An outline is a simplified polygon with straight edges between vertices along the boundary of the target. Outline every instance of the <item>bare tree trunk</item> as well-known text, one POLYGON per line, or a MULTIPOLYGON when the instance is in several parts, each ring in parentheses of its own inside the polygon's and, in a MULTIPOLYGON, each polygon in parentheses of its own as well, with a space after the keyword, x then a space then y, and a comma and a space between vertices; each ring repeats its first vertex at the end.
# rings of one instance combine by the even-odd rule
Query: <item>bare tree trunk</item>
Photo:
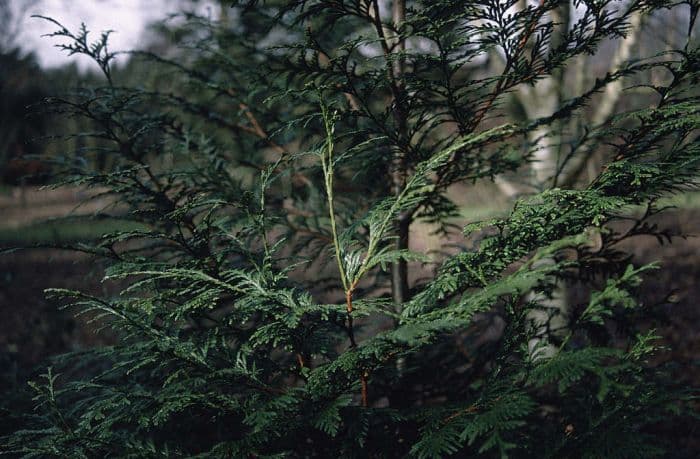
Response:
MULTIPOLYGON (((611 62, 610 71, 617 71, 630 59, 631 53, 639 38, 643 22, 643 14, 637 10, 630 18, 630 26, 627 35, 620 43, 611 62)), ((591 120, 592 127, 599 126, 608 121, 613 114, 624 89, 622 80, 618 79, 606 86, 591 120)), ((569 166, 563 173, 560 182, 564 187, 570 187, 574 185, 584 170, 598 169, 594 162, 601 159, 596 155, 586 154, 585 149, 583 153, 574 158, 569 166)))
MULTIPOLYGON (((409 141, 407 131, 407 121, 404 106, 405 88, 403 79, 404 71, 404 61, 403 57, 398 57, 392 62, 394 82, 394 109, 393 114, 398 136, 398 145, 394 151, 391 165, 392 191, 395 196, 399 195, 405 186, 406 182, 407 168, 405 155, 409 141)), ((396 312, 400 314, 403 304, 409 299, 408 268, 406 260, 400 260, 393 263, 391 268, 392 294, 396 312)), ((409 246, 409 234, 411 219, 410 214, 404 214, 399 216, 395 224, 396 235, 395 248, 399 250, 406 250, 409 246)), ((394 28, 398 30, 405 20, 405 0, 393 0, 392 5, 392 16, 394 28)), ((392 52, 396 54, 404 53, 406 43, 397 35, 390 42, 393 47, 392 52)))
MULTIPOLYGON (((553 354, 554 348, 551 344, 552 330, 565 328, 568 309, 566 298, 566 288, 559 284, 550 298, 532 293, 527 295, 526 302, 537 302, 542 309, 532 309, 526 316, 536 336, 528 344, 530 353, 533 358, 546 358, 553 354)), ((533 161, 529 168, 530 174, 528 182, 536 189, 547 189, 552 185, 551 181, 556 171, 562 137, 561 125, 547 126, 543 125, 529 133, 530 146, 533 150, 533 161)), ((541 80, 534 87, 523 86, 516 95, 528 119, 533 120, 549 116, 561 107, 563 96, 563 71, 558 70, 548 77, 541 80)), ((557 24, 551 39, 551 46, 556 47, 568 30, 571 14, 571 6, 566 4, 551 12, 552 22, 557 24)), ((513 185, 504 187, 505 179, 496 183, 512 198, 517 187, 513 185)), ((552 259, 542 259, 539 264, 552 264, 556 262, 552 259)))
MULTIPOLYGON (((542 79, 534 88, 523 87, 515 94, 530 120, 551 115, 561 106, 562 74, 542 79)), ((536 187, 542 187, 553 175, 557 169, 558 147, 562 140, 558 132, 552 132, 545 127, 541 127, 532 132, 529 137, 534 150, 534 161, 530 169, 532 181, 536 187)), ((621 41, 614 54, 609 71, 618 71, 630 57, 632 51, 638 40, 642 26, 643 14, 637 10, 630 17, 629 30, 626 37, 621 41)), ((618 79, 605 87, 591 119, 591 124, 596 127, 606 122, 613 114, 624 89, 622 80, 618 79)), ((572 187, 583 171, 594 169, 597 156, 584 152, 573 159, 560 175, 557 182, 563 187, 572 187)), ((504 177, 498 177, 496 183, 503 194, 512 198, 522 192, 522 187, 504 177)), ((560 33, 567 29, 569 12, 562 9, 552 20, 560 24, 560 33)), ((580 87, 583 81, 576 81, 575 86, 580 87)), ((556 42, 558 33, 552 39, 556 42)))
MULTIPOLYGON (((561 142, 561 129, 552 130, 547 126, 541 126, 529 133, 528 138, 533 154, 533 161, 529 167, 529 175, 527 179, 529 190, 535 189, 546 188, 547 182, 555 172, 559 146, 561 142)), ((550 116, 561 106, 563 72, 556 71, 551 75, 542 79, 533 87, 522 84, 514 94, 529 120, 550 116)), ((557 10, 551 11, 553 24, 558 24, 553 33, 550 45, 555 48, 561 41, 568 28, 570 19, 570 5, 563 5, 557 10)), ((498 176, 495 181, 501 192, 511 199, 523 192, 522 187, 503 176, 498 176)), ((521 0, 520 7, 525 8, 527 3, 521 0)))
MULTIPOLYGON (((527 300, 536 302, 542 306, 542 310, 532 310, 528 317, 537 336, 530 341, 529 346, 531 355, 538 358, 550 356, 554 349, 549 338, 566 329, 568 309, 565 285, 558 285, 549 299, 529 293, 527 300)), ((548 188, 557 171, 559 158, 559 147, 562 142, 562 130, 555 127, 542 126, 530 133, 529 140, 534 151, 533 156, 534 161, 530 167, 530 178, 536 188, 548 188)), ((542 80, 534 87, 524 87, 516 94, 529 120, 550 116, 561 107, 564 79, 563 73, 556 73, 542 80)), ((617 80, 605 87, 600 101, 591 119, 593 126, 599 125, 608 120, 613 113, 623 90, 622 81, 617 80)), ((630 17, 630 28, 628 34, 618 47, 611 64, 610 71, 617 71, 630 57, 631 51, 638 38, 642 23, 642 13, 636 12, 630 17)), ((583 151, 562 173, 558 182, 565 187, 572 187, 582 171, 594 167, 596 157, 583 151)), ((552 12, 552 22, 559 24, 552 37, 552 47, 566 33, 570 20, 571 7, 568 5, 552 12)), ((510 180, 502 177, 495 181, 503 193, 510 197, 516 197, 520 188, 510 180)), ((540 263, 555 263, 550 259, 544 259, 540 263)), ((583 86, 583 81, 576 80, 575 86, 583 86)), ((581 88, 575 87, 573 92, 579 95, 581 88)))

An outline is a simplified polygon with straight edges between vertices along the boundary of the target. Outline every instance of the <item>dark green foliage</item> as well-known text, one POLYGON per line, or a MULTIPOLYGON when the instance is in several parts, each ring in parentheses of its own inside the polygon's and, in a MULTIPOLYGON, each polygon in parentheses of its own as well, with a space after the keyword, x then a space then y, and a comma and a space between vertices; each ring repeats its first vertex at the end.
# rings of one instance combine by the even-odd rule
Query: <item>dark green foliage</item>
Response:
POLYGON ((36 384, 37 413, 22 419, 23 428, 4 439, 5 450, 24 457, 472 457, 636 457, 661 455, 662 441, 652 435, 654 424, 686 411, 686 395, 646 360, 656 351, 654 334, 630 325, 623 337, 612 330, 647 308, 634 291, 651 266, 638 266, 617 248, 623 239, 656 231, 644 221, 656 212, 657 199, 691 187, 700 169, 699 108, 693 85, 700 74, 698 52, 688 47, 611 73, 549 117, 520 123, 503 123, 502 99, 518 85, 532 84, 567 66, 576 55, 595 52, 603 40, 624 34, 630 14, 675 5, 665 2, 580 1, 580 17, 559 43, 552 43, 554 25, 547 14, 562 4, 552 0, 514 12, 516 2, 408 1, 405 20, 396 23, 376 17, 376 2, 321 0, 235 4, 228 24, 214 24, 195 16, 178 31, 195 48, 168 59, 145 53, 135 54, 165 79, 152 87, 123 86, 111 68, 105 35, 91 45, 84 30, 75 35, 59 26, 59 35, 76 41, 65 49, 95 58, 108 83, 53 102, 59 111, 92 119, 97 130, 80 134, 101 142, 93 154, 111 157, 112 171, 92 171, 84 160, 65 161, 66 182, 99 188, 116 200, 97 217, 128 217, 144 228, 105 235, 96 245, 74 247, 110 261, 105 281, 119 279, 127 285, 118 297, 104 298, 58 289, 48 291, 59 303, 94 313, 120 334, 119 345, 60 357, 36 384), (529 164, 538 147, 525 141, 535 129, 578 116, 596 91, 626 75, 664 67, 671 75, 648 108, 624 113, 604 127, 593 126, 571 155, 603 150, 610 159, 595 180, 574 190, 552 187, 517 201, 507 216, 464 228, 474 247, 442 255, 436 272, 400 294, 401 270, 431 259, 407 248, 408 226, 429 221, 445 234, 458 211, 447 190, 451 185, 485 179, 529 164), (588 303, 571 308, 561 329, 533 325, 532 313, 559 314, 543 301, 562 283, 583 280, 592 292, 588 303), (505 64, 495 75, 471 62, 500 52, 505 64), (637 223, 623 234, 609 224, 631 218, 637 223), (489 340, 489 316, 502 325, 489 340))

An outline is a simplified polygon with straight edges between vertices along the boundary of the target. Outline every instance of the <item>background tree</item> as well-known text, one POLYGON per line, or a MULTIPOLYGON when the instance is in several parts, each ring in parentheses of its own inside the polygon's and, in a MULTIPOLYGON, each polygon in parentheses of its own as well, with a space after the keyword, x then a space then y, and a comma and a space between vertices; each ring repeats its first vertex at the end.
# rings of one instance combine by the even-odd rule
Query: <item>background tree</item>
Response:
POLYGON ((62 357, 36 387, 41 410, 6 440, 9 450, 27 455, 112 456, 397 456, 436 457, 471 454, 534 457, 635 457, 660 454, 661 439, 652 436, 655 423, 686 411, 685 399, 660 370, 646 364, 655 349, 653 332, 641 330, 633 318, 649 309, 634 293, 649 266, 637 266, 619 249, 621 241, 644 234, 668 237, 646 221, 658 211, 657 199, 691 185, 698 170, 698 104, 692 88, 698 73, 698 52, 691 46, 609 73, 550 113, 532 120, 504 122, 504 101, 512 92, 561 72, 578 55, 594 53, 605 39, 619 37, 637 14, 664 7, 686 8, 694 22, 697 4, 582 1, 568 31, 556 35, 551 13, 564 5, 555 1, 517 8, 518 2, 393 2, 318 0, 235 4, 221 24, 192 16, 175 32, 192 51, 170 59, 146 52, 135 53, 163 76, 154 85, 133 88, 120 82, 105 35, 90 44, 85 29, 73 33, 56 22, 56 36, 71 39, 65 50, 92 56, 104 74, 106 85, 55 101, 59 112, 87 117, 98 128, 80 135, 100 143, 86 154, 110 156, 113 169, 105 174, 83 159, 66 163, 67 182, 106 188, 119 203, 96 216, 136 219, 144 228, 105 235, 97 245, 75 247, 103 258, 110 264, 106 279, 127 279, 129 284, 118 297, 104 298, 58 289, 50 293, 86 310, 104 313, 124 338, 120 345, 62 357), (476 242, 435 259, 410 251, 410 226, 424 219, 446 234, 458 212, 449 187, 491 178, 529 163, 539 150, 532 133, 579 116, 592 96, 624 76, 663 69, 669 76, 653 88, 649 106, 622 114, 606 126, 594 127, 592 149, 612 149, 611 159, 593 181, 581 190, 552 188, 517 202, 508 216, 465 227, 466 236, 476 242), (549 310, 543 302, 521 300, 528 291, 546 297, 563 281, 584 281, 590 288, 590 300, 573 308, 563 333, 553 336, 554 352, 543 356, 526 345, 553 330, 529 324, 533 311, 549 310), (440 264, 428 277, 408 277, 419 262, 440 264), (475 65, 496 53, 504 58, 493 73, 475 65))
MULTIPOLYGON (((23 55, 16 43, 21 6, 12 4, 7 0, 2 0, 0 5, 0 82, 0 177, 5 181, 19 180, 32 171, 16 163, 8 169, 8 163, 12 158, 16 160, 24 155, 36 153, 36 147, 30 144, 30 139, 42 132, 44 120, 40 118, 27 122, 27 106, 39 102, 45 94, 43 82, 29 77, 38 72, 38 66, 32 56, 23 55)), ((31 2, 26 2, 29 7, 31 2)))

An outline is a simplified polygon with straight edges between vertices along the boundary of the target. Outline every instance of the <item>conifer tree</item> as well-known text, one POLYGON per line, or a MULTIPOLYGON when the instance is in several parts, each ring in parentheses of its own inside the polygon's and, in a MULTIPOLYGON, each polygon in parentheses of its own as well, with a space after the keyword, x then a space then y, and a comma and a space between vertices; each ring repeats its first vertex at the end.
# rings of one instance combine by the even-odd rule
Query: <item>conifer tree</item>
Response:
POLYGON ((659 266, 638 264, 619 248, 622 241, 641 235, 669 236, 647 221, 661 210, 657 200, 693 186, 700 166, 699 109, 696 91, 700 54, 690 39, 699 4, 691 2, 583 0, 575 2, 576 20, 552 44, 552 14, 563 2, 546 0, 515 8, 519 1, 466 1, 291 0, 235 3, 219 22, 192 15, 174 34, 188 46, 168 57, 134 51, 159 78, 148 87, 123 84, 105 33, 92 43, 85 28, 72 32, 51 18, 69 53, 92 56, 104 75, 105 85, 51 100, 57 112, 89 118, 98 128, 74 135, 96 138, 95 155, 108 155, 114 167, 110 172, 90 170, 90 162, 65 160, 65 182, 103 190, 115 203, 93 218, 128 218, 141 224, 141 229, 107 234, 97 243, 72 247, 107 261, 106 281, 119 280, 126 288, 113 298, 56 288, 47 292, 68 307, 95 314, 120 335, 119 344, 62 356, 34 383, 38 411, 22 419, 23 428, 3 440, 7 450, 22 456, 113 457, 642 457, 663 455, 663 439, 653 436, 653 425, 685 413, 687 395, 647 360, 657 350, 656 335, 634 325, 649 306, 635 294, 643 277, 659 266), (628 75, 644 75, 658 68, 668 73, 662 85, 647 86, 648 105, 616 116, 605 126, 591 126, 567 145, 564 161, 595 150, 609 159, 596 179, 580 189, 550 188, 518 200, 506 216, 465 226, 460 248, 435 256, 410 250, 410 226, 427 221, 447 236, 460 210, 448 193, 450 186, 488 180, 533 161, 539 144, 531 136, 578 116, 605 87, 628 75), (511 92, 562 71, 577 55, 595 54, 604 41, 625 35, 631 17, 673 7, 689 11, 688 44, 682 49, 630 63, 606 75, 546 116, 524 122, 508 121, 503 103, 511 92), (560 282, 583 282, 590 290, 589 300, 570 309, 563 332, 530 325, 528 317, 547 306, 526 298, 546 298, 560 282), (555 351, 543 353, 528 349, 528 343, 546 333, 555 351), (496 74, 482 63, 496 51, 503 59, 496 74), (433 274, 417 280, 408 271, 422 269, 433 274))

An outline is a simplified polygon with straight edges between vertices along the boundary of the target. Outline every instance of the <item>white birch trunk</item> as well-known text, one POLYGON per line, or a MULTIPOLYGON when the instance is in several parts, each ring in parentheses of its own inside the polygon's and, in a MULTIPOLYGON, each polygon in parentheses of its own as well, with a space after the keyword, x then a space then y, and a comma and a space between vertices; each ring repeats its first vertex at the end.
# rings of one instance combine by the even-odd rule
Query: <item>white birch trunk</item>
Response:
MULTIPOLYGON (((565 331, 569 311, 565 286, 559 284, 550 299, 530 293, 526 296, 526 301, 534 301, 542 306, 543 310, 532 310, 528 315, 536 337, 529 341, 529 350, 532 358, 547 358, 553 355, 555 349, 548 337, 565 331)), ((529 139, 533 153, 533 161, 530 165, 529 183, 536 189, 547 189, 557 171, 559 160, 558 149, 562 142, 561 131, 547 126, 542 126, 530 132, 529 139)), ((533 87, 523 87, 516 95, 530 120, 550 116, 560 108, 563 79, 563 74, 550 76, 540 81, 533 87)), ((601 125, 611 117, 623 91, 623 82, 619 79, 605 87, 599 103, 591 119, 593 126, 601 125)), ((630 26, 627 36, 620 43, 611 62, 610 71, 616 71, 629 60, 633 48, 638 38, 642 23, 642 13, 636 12, 630 17, 630 26)), ((576 158, 563 172, 563 177, 559 177, 560 183, 573 184, 580 173, 587 168, 596 168, 593 155, 585 154, 576 158)), ((503 177, 498 177, 496 183, 502 192, 510 198, 517 196, 520 188, 511 181, 503 177)), ((567 13, 560 16, 553 12, 552 20, 560 25, 561 30, 568 28, 567 13)), ((577 78, 575 86, 582 85, 583 81, 577 78)), ((551 258, 539 263, 555 263, 551 258)), ((576 94, 580 93, 580 88, 574 88, 576 94)))

